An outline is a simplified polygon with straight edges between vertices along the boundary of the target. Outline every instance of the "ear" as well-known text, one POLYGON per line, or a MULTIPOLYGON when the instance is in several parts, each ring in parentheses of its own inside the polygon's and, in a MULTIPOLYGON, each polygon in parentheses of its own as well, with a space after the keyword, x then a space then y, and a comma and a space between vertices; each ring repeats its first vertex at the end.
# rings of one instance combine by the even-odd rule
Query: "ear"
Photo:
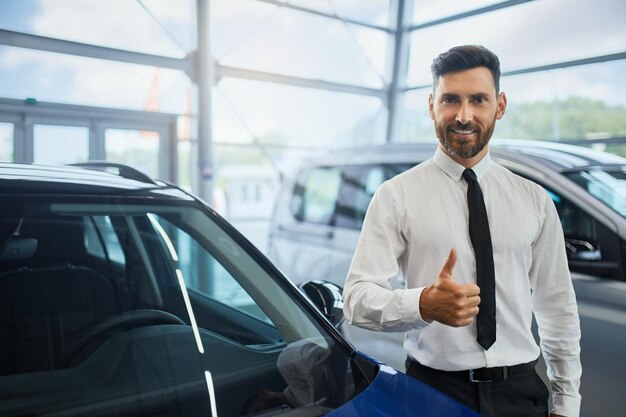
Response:
POLYGON ((506 110, 507 102, 506 96, 504 92, 501 92, 498 96, 497 110, 496 113, 496 119, 499 120, 504 116, 506 110))
POLYGON ((428 104, 430 116, 433 121, 435 120, 434 105, 434 98, 432 93, 430 93, 429 96, 428 104))

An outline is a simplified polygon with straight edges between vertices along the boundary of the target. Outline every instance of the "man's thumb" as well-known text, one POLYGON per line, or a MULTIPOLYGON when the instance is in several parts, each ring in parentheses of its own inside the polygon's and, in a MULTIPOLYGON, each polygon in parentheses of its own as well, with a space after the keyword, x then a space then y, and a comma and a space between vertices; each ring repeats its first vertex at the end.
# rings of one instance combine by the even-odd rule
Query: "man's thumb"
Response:
POLYGON ((457 260, 457 256, 456 249, 452 248, 446 261, 442 268, 441 272, 440 273, 440 277, 443 277, 452 278, 453 271, 457 260))

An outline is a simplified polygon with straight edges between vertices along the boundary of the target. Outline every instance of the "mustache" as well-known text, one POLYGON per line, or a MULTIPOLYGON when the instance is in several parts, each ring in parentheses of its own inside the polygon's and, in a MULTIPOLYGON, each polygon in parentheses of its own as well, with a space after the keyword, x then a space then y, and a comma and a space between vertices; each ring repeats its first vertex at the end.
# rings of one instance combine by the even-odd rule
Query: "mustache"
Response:
POLYGON ((480 131, 479 127, 470 122, 464 124, 457 121, 453 123, 448 126, 448 129, 467 130, 473 130, 480 131))

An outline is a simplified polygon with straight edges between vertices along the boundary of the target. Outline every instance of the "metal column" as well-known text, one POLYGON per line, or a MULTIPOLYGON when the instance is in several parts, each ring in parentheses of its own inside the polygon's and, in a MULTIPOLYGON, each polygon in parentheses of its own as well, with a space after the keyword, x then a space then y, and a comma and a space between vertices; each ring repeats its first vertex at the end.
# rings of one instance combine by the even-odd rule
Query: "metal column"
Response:
POLYGON ((209 0, 197 0, 197 50, 195 56, 194 74, 197 87, 198 101, 198 188, 197 193, 202 199, 210 204, 212 199, 214 167, 213 162, 212 114, 212 97, 211 90, 213 86, 215 77, 215 71, 210 52, 209 27, 209 0))
POLYGON ((408 61, 410 49, 410 38, 411 34, 408 30, 409 24, 412 18, 413 0, 393 0, 391 3, 390 26, 395 28, 395 35, 393 41, 393 51, 391 69, 391 81, 387 90, 387 96, 388 118, 385 142, 400 142, 404 141, 404 133, 400 126, 403 106, 404 94, 407 81, 408 65, 408 61))

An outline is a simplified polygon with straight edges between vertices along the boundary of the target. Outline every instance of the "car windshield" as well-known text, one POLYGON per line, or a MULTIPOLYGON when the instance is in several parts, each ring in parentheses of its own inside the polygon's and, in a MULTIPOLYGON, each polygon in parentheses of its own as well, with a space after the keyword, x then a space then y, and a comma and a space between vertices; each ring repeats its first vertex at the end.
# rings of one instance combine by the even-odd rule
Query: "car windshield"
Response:
POLYGON ((565 175, 569 178, 583 187, 591 194, 622 216, 626 218, 626 166, 619 168, 604 169, 598 168, 567 173, 565 175))
POLYGON ((44 415, 49 416, 239 416, 260 413, 274 415, 293 410, 305 412, 290 415, 320 415, 343 404, 354 392, 347 352, 303 308, 285 282, 278 282, 271 269, 255 260, 260 256, 228 225, 194 203, 135 198, 12 197, 1 197, 0 246, 0 416, 44 415))

